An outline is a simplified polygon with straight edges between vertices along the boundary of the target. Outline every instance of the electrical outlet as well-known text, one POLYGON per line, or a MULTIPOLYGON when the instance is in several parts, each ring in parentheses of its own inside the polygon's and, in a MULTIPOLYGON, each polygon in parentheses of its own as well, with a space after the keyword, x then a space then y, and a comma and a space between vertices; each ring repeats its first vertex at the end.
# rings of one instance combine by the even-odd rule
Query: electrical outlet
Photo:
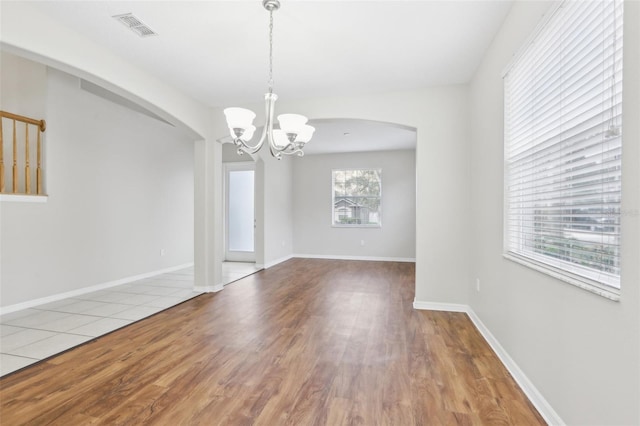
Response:
POLYGON ((476 278, 476 288, 477 292, 480 292, 480 279, 478 278, 476 278))
POLYGON ((161 249, 160 252, 160 256, 165 256, 166 252, 166 251, 165 249, 161 249))
POLYGON ((360 245, 363 246, 365 245, 365 240, 361 240, 360 245))

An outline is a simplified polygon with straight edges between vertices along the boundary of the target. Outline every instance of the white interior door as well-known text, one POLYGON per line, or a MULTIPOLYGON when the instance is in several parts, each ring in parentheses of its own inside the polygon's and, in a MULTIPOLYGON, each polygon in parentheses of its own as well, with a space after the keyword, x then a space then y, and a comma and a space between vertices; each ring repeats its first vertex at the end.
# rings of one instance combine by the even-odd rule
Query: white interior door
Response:
POLYGON ((225 260, 230 261, 255 262, 255 162, 244 162, 242 163, 225 163, 225 249, 225 260))

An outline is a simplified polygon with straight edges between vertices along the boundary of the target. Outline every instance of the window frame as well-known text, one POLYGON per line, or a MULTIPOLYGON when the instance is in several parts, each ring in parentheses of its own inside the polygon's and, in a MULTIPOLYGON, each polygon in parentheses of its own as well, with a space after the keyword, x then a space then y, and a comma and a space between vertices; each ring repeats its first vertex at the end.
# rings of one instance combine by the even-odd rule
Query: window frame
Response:
MULTIPOLYGON (((530 256, 512 251, 512 244, 510 240, 509 191, 509 151, 508 124, 508 94, 506 77, 514 66, 525 57, 531 45, 544 34, 545 29, 553 18, 562 8, 565 2, 561 2, 552 6, 538 26, 526 41, 503 72, 504 106, 503 124, 504 136, 503 146, 504 150, 504 177, 503 182, 504 186, 503 199, 503 258, 507 259, 588 291, 613 301, 620 301, 621 271, 618 276, 601 271, 601 275, 617 276, 617 287, 610 284, 605 284, 606 279, 601 282, 582 275, 571 270, 571 265, 566 269, 559 265, 538 260, 535 256, 530 256)), ((617 248, 621 249, 622 231, 618 234, 617 248)), ((623 73, 621 64, 620 75, 621 82, 623 73)), ((620 189, 620 198, 622 195, 622 189, 620 189)), ((621 108, 623 108, 622 101, 620 101, 621 108)), ((620 63, 624 60, 621 56, 620 63)), ((522 220, 523 216, 517 216, 522 220)), ((539 257, 545 257, 541 253, 539 257)), ((622 157, 619 162, 622 164, 622 157)))
POLYGON ((331 170, 331 227, 336 228, 382 228, 383 191, 382 168, 380 167, 344 167, 342 168, 335 168, 331 170), (335 222, 335 173, 341 171, 376 171, 379 177, 380 185, 378 198, 379 202, 378 217, 378 223, 374 224, 341 224, 335 222))

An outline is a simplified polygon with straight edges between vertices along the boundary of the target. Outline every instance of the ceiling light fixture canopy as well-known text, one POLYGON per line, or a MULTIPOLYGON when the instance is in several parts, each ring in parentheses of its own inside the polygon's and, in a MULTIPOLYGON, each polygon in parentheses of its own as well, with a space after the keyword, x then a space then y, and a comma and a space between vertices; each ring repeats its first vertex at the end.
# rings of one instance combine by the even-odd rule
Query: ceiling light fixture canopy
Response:
POLYGON ((274 129, 274 106, 278 97, 273 91, 273 12, 281 7, 279 0, 263 0, 263 6, 269 13, 269 70, 268 91, 265 95, 266 122, 259 141, 253 146, 249 142, 253 136, 256 128, 253 124, 256 114, 250 110, 236 107, 226 108, 224 112, 233 142, 238 148, 238 154, 246 153, 253 154, 260 150, 265 140, 268 140, 271 154, 277 159, 281 159, 283 155, 304 155, 303 149, 305 145, 312 137, 315 128, 307 124, 308 119, 304 116, 297 114, 282 114, 277 117, 280 129, 274 129))

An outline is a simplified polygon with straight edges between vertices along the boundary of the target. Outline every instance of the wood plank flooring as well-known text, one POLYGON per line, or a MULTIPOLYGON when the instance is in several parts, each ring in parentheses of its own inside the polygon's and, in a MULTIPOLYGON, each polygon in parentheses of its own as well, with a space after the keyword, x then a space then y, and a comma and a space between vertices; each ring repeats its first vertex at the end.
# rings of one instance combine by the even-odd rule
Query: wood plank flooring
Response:
POLYGON ((529 425, 545 424, 465 314, 414 310, 414 264, 407 263, 293 259, 229 285, 220 293, 206 294, 1 379, 0 384, 0 424, 9 425, 159 424, 164 425, 529 425))

